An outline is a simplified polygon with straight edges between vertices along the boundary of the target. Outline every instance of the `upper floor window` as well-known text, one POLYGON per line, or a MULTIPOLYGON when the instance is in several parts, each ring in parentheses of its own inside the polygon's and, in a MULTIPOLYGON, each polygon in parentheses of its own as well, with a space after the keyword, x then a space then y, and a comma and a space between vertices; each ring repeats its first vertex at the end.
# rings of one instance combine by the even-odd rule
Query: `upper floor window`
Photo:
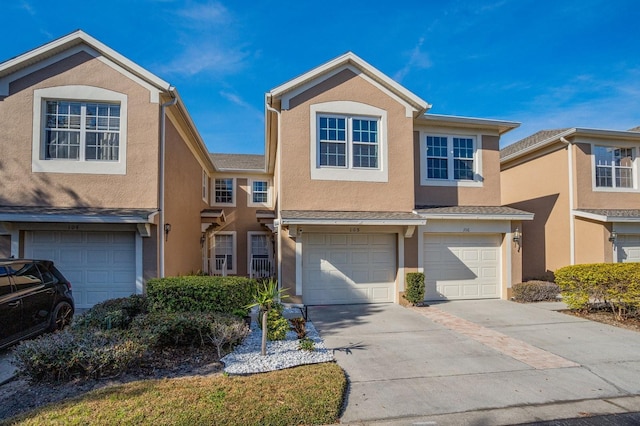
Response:
POLYGON ((234 191, 234 178, 216 178, 214 181, 214 204, 227 204, 231 205, 235 204, 234 191))
POLYGON ((202 198, 206 203, 208 200, 208 194, 209 178, 205 170, 202 170, 202 198))
POLYGON ((594 152, 595 156, 595 181, 596 187, 613 188, 633 188, 635 179, 633 165, 635 158, 633 148, 621 148, 615 147, 595 146, 594 152))
POLYGON ((44 144, 44 158, 48 160, 55 159, 62 159, 82 161, 119 161, 120 121, 120 108, 119 104, 101 103, 73 102, 58 100, 48 100, 46 104, 46 118, 44 144))
POLYGON ((353 101, 334 101, 310 105, 310 162, 312 179, 375 182, 388 182, 388 151, 386 130, 387 126, 387 111, 373 106, 353 101))
POLYGON ((378 140, 378 119, 361 118, 342 116, 319 116, 319 166, 355 168, 378 168, 379 159, 378 140))
POLYGON ((32 161, 32 172, 43 172, 103 174, 126 174, 127 108, 127 95, 92 86, 61 86, 34 90, 32 161))
POLYGON ((422 184, 444 185, 448 184, 455 185, 459 183, 465 184, 481 184, 479 169, 478 147, 476 142, 479 138, 468 136, 434 135, 426 135, 421 146, 421 155, 425 160, 421 161, 421 168, 422 184))
POLYGON ((249 179, 248 182, 249 189, 248 200, 248 205, 251 207, 270 207, 271 203, 271 186, 270 181, 262 179, 249 179))

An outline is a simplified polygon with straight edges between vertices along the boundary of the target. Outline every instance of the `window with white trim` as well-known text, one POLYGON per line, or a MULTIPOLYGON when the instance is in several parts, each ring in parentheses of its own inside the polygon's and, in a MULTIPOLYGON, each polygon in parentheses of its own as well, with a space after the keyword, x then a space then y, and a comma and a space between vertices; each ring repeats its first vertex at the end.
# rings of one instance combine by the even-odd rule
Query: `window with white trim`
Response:
POLYGON ((252 203, 268 203, 268 181, 252 181, 252 203))
POLYGON ((214 183, 214 203, 216 204, 235 205, 234 188, 234 178, 215 178, 214 183))
POLYGON ((119 161, 120 120, 120 104, 75 102, 55 100, 45 101, 46 109, 44 148, 44 158, 48 160, 55 159, 60 159, 84 161, 119 161))
POLYGON ((235 233, 220 233, 214 234, 213 249, 212 270, 216 273, 220 274, 225 273, 235 273, 235 233))
POLYGON ((208 175, 205 170, 202 170, 202 199, 206 202, 208 202, 208 193, 209 179, 208 175))
POLYGON ((271 204, 271 184, 269 180, 263 179, 248 179, 248 205, 252 207, 269 207, 271 204))
POLYGON ((468 181, 472 182, 478 180, 478 176, 476 160, 476 138, 468 136, 445 136, 427 135, 424 141, 424 153, 426 160, 426 171, 425 176, 427 181, 448 181, 452 182, 463 181, 468 181))
POLYGON ((379 138, 378 134, 379 118, 369 118, 348 116, 318 115, 318 166, 323 167, 331 167, 377 169, 379 165, 379 138))
POLYGON ((634 188, 635 177, 634 168, 635 155, 634 148, 608 147, 603 146, 594 146, 595 166, 595 183, 596 187, 607 188, 634 188))
POLYGON ((34 90, 33 115, 32 172, 43 172, 101 174, 126 174, 127 108, 127 95, 101 88, 90 86, 71 85, 38 89, 34 90))

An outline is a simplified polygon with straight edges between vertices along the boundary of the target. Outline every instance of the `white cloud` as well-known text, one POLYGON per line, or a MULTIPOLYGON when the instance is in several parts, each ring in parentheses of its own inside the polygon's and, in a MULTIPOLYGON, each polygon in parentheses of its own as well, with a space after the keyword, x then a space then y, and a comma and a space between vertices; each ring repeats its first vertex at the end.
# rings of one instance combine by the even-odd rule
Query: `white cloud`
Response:
POLYGON ((20 4, 20 8, 21 8, 31 15, 31 16, 35 16, 36 15, 36 11, 35 10, 31 4, 25 0, 22 0, 20 4))
POLYGON ((186 47, 185 50, 169 63, 160 67, 161 71, 168 74, 179 74, 185 76, 192 76, 206 72, 213 75, 218 76, 236 71, 243 67, 244 61, 249 54, 239 49, 232 49, 214 42, 205 42, 198 44, 192 44, 186 47))
POLYGON ((188 8, 182 9, 177 12, 177 14, 194 22, 217 23, 224 23, 229 21, 230 17, 227 9, 221 4, 217 2, 212 2, 204 4, 197 4, 188 8))
POLYGON ((228 91, 220 91, 219 94, 224 98, 236 105, 247 111, 255 117, 261 122, 264 122, 264 112, 259 110, 236 94, 228 91))
POLYGON ((394 74, 393 79, 400 82, 408 75, 411 70, 416 69, 425 69, 431 67, 432 63, 427 53, 422 51, 422 47, 424 43, 424 37, 421 37, 416 45, 410 53, 408 62, 406 63, 404 67, 394 74))

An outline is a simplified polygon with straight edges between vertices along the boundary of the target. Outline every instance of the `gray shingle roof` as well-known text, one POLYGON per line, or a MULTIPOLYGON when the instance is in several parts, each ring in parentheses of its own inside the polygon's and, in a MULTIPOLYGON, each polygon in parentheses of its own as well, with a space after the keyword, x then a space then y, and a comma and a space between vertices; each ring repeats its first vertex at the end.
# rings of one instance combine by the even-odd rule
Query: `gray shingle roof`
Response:
POLYGON ((265 155, 249 154, 231 154, 211 153, 210 156, 215 167, 219 170, 265 170, 265 155))
POLYGON ((435 215, 439 216, 454 215, 467 215, 474 216, 478 215, 503 216, 531 216, 531 213, 505 206, 458 206, 444 207, 422 206, 416 206, 416 211, 422 215, 435 215))
POLYGON ((640 218, 640 209, 579 209, 578 211, 596 215, 611 217, 620 218, 640 218))
POLYGON ((54 207, 32 206, 0 206, 0 216, 10 221, 12 216, 20 217, 21 219, 49 217, 55 218, 65 216, 82 216, 89 221, 93 218, 96 222, 103 221, 107 223, 111 220, 118 221, 124 219, 129 221, 142 223, 147 222, 149 216, 157 211, 157 209, 139 209, 117 208, 74 207, 54 207))
POLYGON ((640 132, 640 126, 638 126, 633 128, 632 128, 627 131, 637 132, 640 132))
POLYGON ((378 220, 385 221, 418 221, 422 220, 419 216, 411 212, 376 212, 366 211, 362 212, 348 211, 320 211, 298 210, 283 210, 280 215, 284 221, 299 220, 324 220, 347 221, 365 221, 369 220, 374 221, 378 220))
POLYGON ((556 129, 542 130, 531 135, 512 144, 507 146, 500 150, 500 159, 510 155, 517 153, 548 139, 558 135, 570 129, 571 128, 562 128, 556 129))

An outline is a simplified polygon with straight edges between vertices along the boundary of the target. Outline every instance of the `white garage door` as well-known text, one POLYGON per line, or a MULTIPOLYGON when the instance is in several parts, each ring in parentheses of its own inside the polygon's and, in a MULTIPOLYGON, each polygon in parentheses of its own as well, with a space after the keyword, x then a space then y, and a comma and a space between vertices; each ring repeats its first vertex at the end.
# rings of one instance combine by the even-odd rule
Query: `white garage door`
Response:
POLYGON ((58 268, 71 283, 75 302, 77 308, 89 308, 95 304, 108 299, 128 296, 136 292, 135 243, 135 234, 131 232, 89 232, 33 231, 25 233, 25 257, 53 260, 58 268))
POLYGON ((640 262, 640 235, 618 235, 616 241, 618 262, 640 262))
POLYGON ((426 288, 425 299, 430 300, 442 300, 496 298, 500 298, 500 235, 495 234, 487 235, 461 234, 424 234, 424 268, 426 288))
POLYGON ((395 263, 395 234, 305 234, 303 238, 303 303, 308 304, 337 304, 393 302, 394 296, 396 270, 395 263))

